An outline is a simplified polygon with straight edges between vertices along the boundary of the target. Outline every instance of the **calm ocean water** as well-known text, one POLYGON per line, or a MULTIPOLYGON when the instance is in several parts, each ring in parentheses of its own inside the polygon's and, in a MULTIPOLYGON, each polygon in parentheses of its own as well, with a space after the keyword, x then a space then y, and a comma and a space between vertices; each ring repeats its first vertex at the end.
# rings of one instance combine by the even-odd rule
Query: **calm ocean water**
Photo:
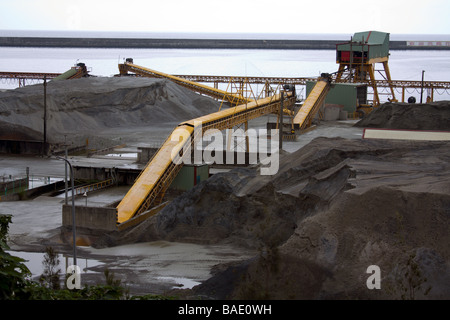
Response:
MULTIPOLYGON (((2 47, 0 51, 0 71, 41 72, 51 72, 62 73, 69 69, 78 62, 82 62, 86 64, 92 75, 101 76, 112 76, 118 73, 118 64, 123 62, 125 58, 133 58, 136 64, 171 74, 188 74, 246 76, 312 77, 318 76, 323 72, 335 72, 339 68, 335 62, 335 50, 235 50, 213 49, 100 49, 78 48, 9 48, 2 47)), ((392 50, 389 63, 392 78, 396 80, 421 80, 423 70, 425 70, 425 81, 450 81, 450 51, 400 51, 392 50)), ((130 37, 159 36, 155 34, 120 34, 90 33, 86 34, 74 33, 68 34, 35 32, 31 34, 17 31, 16 36, 53 36, 130 37)), ((395 36, 391 35, 391 39, 404 40, 449 40, 443 36, 411 35, 395 36)), ((18 83, 7 80, 0 80, 0 89, 11 89, 17 87, 18 83)), ((443 92, 437 91, 435 95, 435 100, 450 100, 450 92, 443 92)), ((349 39, 350 35, 321 35, 319 39, 349 39)), ((310 39, 317 39, 318 35, 288 35, 283 38, 310 39)), ((419 94, 411 89, 407 96, 419 94)), ((175 34, 171 37, 181 37, 186 35, 175 34)), ((206 34, 197 37, 211 37, 206 34)), ((3 32, 0 36, 10 35, 3 32)), ((221 35, 229 38, 233 36, 221 35)), ((248 35, 244 37, 256 37, 248 35)))

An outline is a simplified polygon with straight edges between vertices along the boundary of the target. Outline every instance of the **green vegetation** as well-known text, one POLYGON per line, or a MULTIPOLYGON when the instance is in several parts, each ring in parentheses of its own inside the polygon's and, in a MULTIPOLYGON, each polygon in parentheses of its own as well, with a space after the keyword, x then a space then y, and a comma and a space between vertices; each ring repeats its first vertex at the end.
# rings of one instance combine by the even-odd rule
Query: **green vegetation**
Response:
POLYGON ((9 248, 7 244, 7 238, 11 216, 9 215, 0 215, 0 299, 19 299, 28 296, 28 289, 30 281, 26 279, 32 274, 24 264, 25 260, 13 256, 6 252, 9 248))
POLYGON ((130 296, 128 290, 122 286, 121 280, 115 279, 114 274, 107 269, 104 271, 105 279, 105 284, 100 284, 93 286, 89 286, 85 285, 84 288, 71 290, 60 287, 60 276, 59 261, 57 253, 50 246, 46 250, 43 263, 44 267, 44 272, 40 277, 38 282, 31 280, 31 273, 24 263, 26 260, 12 255, 7 252, 10 248, 7 244, 9 225, 12 220, 10 215, 0 215, 0 300, 166 300, 174 298, 158 295, 130 296))

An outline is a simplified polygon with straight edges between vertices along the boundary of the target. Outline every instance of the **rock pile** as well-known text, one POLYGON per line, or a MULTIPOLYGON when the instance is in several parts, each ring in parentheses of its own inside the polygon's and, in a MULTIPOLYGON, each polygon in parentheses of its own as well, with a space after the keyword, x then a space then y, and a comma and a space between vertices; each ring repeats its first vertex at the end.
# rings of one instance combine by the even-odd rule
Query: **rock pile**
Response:
POLYGON ((254 260, 230 268, 237 268, 240 280, 233 285, 220 286, 230 274, 230 270, 221 272, 193 290, 198 294, 219 298, 328 299, 400 299, 411 294, 416 298, 450 298, 450 249, 450 145, 446 142, 416 142, 353 140, 337 138, 318 138, 297 152, 281 156, 279 172, 273 176, 260 176, 257 168, 236 169, 230 172, 216 175, 173 201, 157 215, 117 238, 118 243, 122 241, 147 241, 160 239, 201 243, 223 243, 260 249, 262 254, 254 260), (366 285, 367 268, 372 265, 378 265, 382 272, 382 290, 369 290, 366 285), (406 274, 412 270, 418 271, 410 280, 406 274), (415 293, 410 293, 411 281, 415 287, 415 293))
MULTIPOLYGON (((156 125, 163 123, 175 123, 201 116, 218 110, 219 104, 210 98, 201 96, 189 90, 179 86, 167 80, 135 77, 92 77, 64 81, 52 82, 47 83, 47 131, 49 142, 64 142, 64 134, 70 134, 69 137, 78 136, 86 136, 97 137, 103 130, 114 128, 122 129, 156 125)), ((0 92, 0 138, 6 139, 29 140, 42 140, 43 134, 44 99, 43 83, 4 92, 0 92)))
POLYGON ((387 103, 382 105, 366 116, 354 126, 364 127, 394 129, 417 130, 437 130, 450 131, 450 101, 440 101, 424 104, 389 103, 387 103))

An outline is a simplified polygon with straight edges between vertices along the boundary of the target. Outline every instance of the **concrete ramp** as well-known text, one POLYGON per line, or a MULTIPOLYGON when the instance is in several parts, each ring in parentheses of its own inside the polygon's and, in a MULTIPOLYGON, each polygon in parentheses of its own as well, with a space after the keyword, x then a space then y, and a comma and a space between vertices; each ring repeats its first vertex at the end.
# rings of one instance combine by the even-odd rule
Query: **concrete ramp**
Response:
POLYGON ((385 129, 365 128, 363 134, 363 139, 376 139, 409 140, 435 141, 450 141, 450 131, 433 131, 411 130, 385 129))

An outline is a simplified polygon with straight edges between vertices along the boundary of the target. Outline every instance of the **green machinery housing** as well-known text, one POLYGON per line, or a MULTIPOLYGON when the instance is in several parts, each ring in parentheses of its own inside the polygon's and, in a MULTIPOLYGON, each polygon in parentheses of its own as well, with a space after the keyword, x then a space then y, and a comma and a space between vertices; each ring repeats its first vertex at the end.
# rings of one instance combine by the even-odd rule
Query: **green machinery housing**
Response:
MULTIPOLYGON (((390 40, 389 33, 373 31, 355 33, 348 42, 340 43, 336 45, 336 61, 339 66, 335 80, 330 89, 324 102, 326 104, 333 104, 343 106, 343 110, 350 114, 356 112, 361 116, 371 111, 380 105, 380 96, 381 94, 377 88, 376 75, 387 81, 390 87, 390 92, 386 93, 389 101, 396 101, 388 64, 389 58, 389 46, 390 40), (372 87, 372 101, 368 97, 368 87, 372 87), (376 64, 382 64, 383 68, 376 69, 376 64)), ((306 94, 308 96, 316 82, 306 82, 306 94)))
POLYGON ((197 165, 184 165, 180 171, 171 184, 170 188, 181 191, 187 191, 191 189, 196 185, 205 180, 209 178, 209 165, 205 164, 197 165))
MULTIPOLYGON (((328 104, 341 105, 344 112, 346 110, 348 114, 354 113, 358 111, 359 106, 363 105, 367 105, 367 85, 362 83, 337 83, 332 85, 325 99, 324 104, 328 104)), ((306 84, 306 95, 309 95, 314 86, 316 82, 308 81, 306 84)))
POLYGON ((386 79, 390 86, 389 101, 396 101, 388 64, 389 58, 389 33, 373 31, 355 33, 349 42, 342 43, 336 45, 336 61, 339 66, 336 78, 336 82, 358 83, 366 83, 373 88, 373 101, 367 101, 365 105, 361 104, 359 107, 366 107, 371 108, 378 107, 380 103, 379 93, 377 88, 375 76, 377 71, 385 81, 386 79), (375 66, 380 63, 383 65, 383 70, 376 70, 375 66))

